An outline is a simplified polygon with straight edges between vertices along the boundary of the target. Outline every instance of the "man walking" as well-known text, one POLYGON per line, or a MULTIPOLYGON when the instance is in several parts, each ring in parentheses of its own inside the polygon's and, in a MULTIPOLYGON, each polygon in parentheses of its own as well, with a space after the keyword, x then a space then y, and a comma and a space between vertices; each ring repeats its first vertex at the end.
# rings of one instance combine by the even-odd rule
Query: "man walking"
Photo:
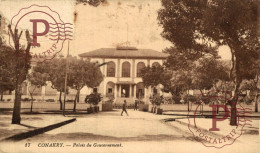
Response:
POLYGON ((123 105, 121 115, 122 117, 124 110, 127 115, 128 117, 128 114, 126 110, 126 101, 125 99, 123 105))

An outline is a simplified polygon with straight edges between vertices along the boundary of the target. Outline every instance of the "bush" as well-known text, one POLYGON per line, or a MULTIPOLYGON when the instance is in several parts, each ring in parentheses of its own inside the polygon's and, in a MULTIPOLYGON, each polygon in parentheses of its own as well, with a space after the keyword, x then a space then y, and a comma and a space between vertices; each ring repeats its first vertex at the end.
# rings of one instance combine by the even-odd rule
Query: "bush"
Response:
POLYGON ((74 102, 74 100, 66 100, 66 102, 74 102))
POLYGON ((85 101, 86 103, 96 105, 100 102, 102 97, 101 98, 101 94, 97 93, 91 93, 91 94, 86 96, 85 101))
POLYGON ((175 104, 183 104, 180 102, 181 98, 180 96, 175 96, 171 98, 173 99, 171 100, 173 100, 175 104))
POLYGON ((204 95, 206 96, 201 96, 201 100, 204 104, 208 104, 213 101, 212 100, 212 99, 210 95, 204 95))
POLYGON ((159 106, 160 105, 164 102, 164 100, 163 96, 161 96, 157 94, 155 95, 153 95, 150 99, 152 104, 155 105, 159 106))
POLYGON ((30 101, 30 99, 29 98, 26 98, 22 99, 22 101, 30 101))
POLYGON ((145 102, 140 100, 136 100, 138 104, 145 104, 145 102))
POLYGON ((184 103, 188 103, 188 100, 193 103, 197 101, 198 100, 197 97, 196 97, 192 95, 186 94, 188 95, 186 95, 183 97, 184 103))
POLYGON ((48 99, 44 101, 48 102, 55 102, 55 100, 53 99, 48 99))
MULTIPOLYGON (((168 97, 166 98, 164 98, 164 104, 172 104, 176 102, 172 99, 174 98, 168 97)), ((175 100, 177 100, 176 98, 175 100)))

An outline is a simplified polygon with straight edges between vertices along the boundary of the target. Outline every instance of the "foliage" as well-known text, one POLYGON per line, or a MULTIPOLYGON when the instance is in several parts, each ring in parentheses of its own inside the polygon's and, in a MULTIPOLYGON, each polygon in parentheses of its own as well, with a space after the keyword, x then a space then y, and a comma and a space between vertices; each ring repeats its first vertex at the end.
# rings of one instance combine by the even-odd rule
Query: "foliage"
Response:
POLYGON ((177 96, 173 95, 172 100, 172 102, 173 100, 175 104, 181 104, 180 100, 181 102, 181 96, 177 96))
POLYGON ((194 96, 189 94, 187 94, 183 97, 184 103, 187 103, 189 101, 193 103, 194 102, 198 100, 197 97, 194 96))
POLYGON ((73 111, 75 112, 76 110, 76 101, 78 97, 79 99, 80 90, 85 86, 91 87, 92 88, 97 86, 103 81, 103 77, 102 73, 97 65, 88 61, 80 60, 76 58, 70 57, 69 60, 68 80, 69 83, 70 81, 70 87, 73 89, 77 90, 77 94, 75 96, 73 111))
POLYGON ((0 93, 2 93, 8 90, 14 90, 15 86, 15 82, 14 84, 15 78, 15 66, 13 63, 15 59, 14 55, 13 57, 14 51, 14 50, 8 46, 1 44, 0 47, 0 93))
MULTIPOLYGON (((60 92, 59 100, 60 104, 60 110, 62 110, 62 102, 61 97, 63 92, 65 92, 65 80, 66 64, 66 60, 63 58, 54 58, 50 61, 41 63, 36 63, 38 64, 34 67, 34 71, 43 74, 47 74, 48 76, 48 81, 50 81, 52 85, 51 87, 59 92, 60 92)), ((67 85, 70 86, 71 84, 72 83, 68 81, 67 85)), ((68 88, 67 87, 66 92, 68 92, 68 88)))
POLYGON ((83 3, 84 5, 88 4, 95 7, 99 6, 100 4, 105 2, 105 0, 76 0, 76 4, 78 4, 83 3))
POLYGON ((91 104, 96 105, 101 101, 101 97, 102 98, 100 93, 92 93, 88 95, 87 95, 85 99, 85 102, 91 104))
POLYGON ((31 111, 32 113, 33 103, 33 96, 34 92, 37 87, 41 87, 46 85, 46 82, 48 78, 48 75, 45 73, 41 73, 33 71, 34 72, 32 72, 29 74, 28 74, 27 78, 31 85, 30 84, 29 88, 30 86, 29 91, 32 101, 31 99, 31 111), (34 87, 32 90, 31 87, 34 86, 34 87))
MULTIPOLYGON (((32 57, 30 53, 31 44, 32 40, 31 38, 28 30, 25 31, 25 36, 27 44, 25 48, 21 47, 20 46, 20 40, 22 36, 23 31, 20 31, 20 34, 18 29, 14 29, 14 31, 11 27, 11 25, 8 25, 9 33, 11 38, 9 39, 13 40, 14 47, 12 49, 8 49, 10 52, 11 50, 10 54, 12 53, 14 58, 14 60, 8 61, 8 64, 12 65, 11 67, 14 72, 14 76, 12 82, 14 82, 15 96, 15 100, 13 109, 12 124, 20 124, 21 119, 20 115, 21 105, 22 85, 22 84, 26 79, 28 72, 31 67, 31 59, 32 57)), ((1 41, 1 44, 0 49, 4 46, 1 41)))
MULTIPOLYGON (((103 78, 103 76, 101 72, 99 66, 94 63, 93 63, 75 58, 70 56, 69 58, 68 56, 68 67, 67 74, 68 72, 67 86, 78 91, 75 97, 74 106, 74 112, 76 108, 76 100, 80 93, 80 90, 85 86, 91 87, 92 88, 97 86, 102 82, 103 78)), ((38 63, 34 69, 35 72, 37 72, 48 75, 48 81, 51 81, 52 85, 52 89, 53 88, 57 90, 61 93, 64 92, 65 83, 66 67, 66 59, 64 58, 55 58, 51 60, 51 61, 43 63, 38 63)), ((61 96, 60 99, 60 104, 62 103, 61 100, 61 96)), ((67 87, 66 92, 68 92, 68 88, 67 87)), ((62 108, 62 104, 60 108, 61 110, 62 108)))
POLYGON ((154 105, 160 106, 164 101, 164 100, 163 96, 158 95, 160 94, 157 94, 153 95, 150 99, 151 103, 154 105))
POLYGON ((164 80, 165 74, 164 76, 165 72, 164 74, 164 68, 161 66, 151 66, 153 67, 148 66, 144 68, 143 68, 141 72, 141 76, 145 87, 149 87, 150 86, 155 87, 163 82, 161 81, 164 80))
POLYGON ((146 67, 141 71, 141 76, 145 87, 149 87, 150 86, 154 87, 160 84, 163 85, 163 89, 161 89, 165 92, 169 92, 173 95, 177 95, 178 96, 184 89, 184 88, 189 86, 190 87, 191 82, 191 78, 189 72, 179 71, 173 71, 164 66, 148 67, 150 66, 146 67))
POLYGON ((217 85, 215 84, 220 80, 225 81, 229 81, 229 71, 227 66, 221 61, 220 61, 213 57, 209 58, 204 58, 200 59, 198 65, 195 69, 193 73, 193 81, 192 79, 194 86, 198 89, 204 89, 208 90, 212 88, 212 87, 217 85))
POLYGON ((161 0, 163 7, 159 10, 158 17, 159 22, 163 27, 162 36, 174 44, 175 50, 173 48, 167 53, 178 55, 184 59, 194 61, 206 56, 215 54, 215 48, 221 45, 226 45, 230 47, 232 58, 232 66, 230 70, 230 77, 235 83, 235 94, 231 111, 231 125, 237 125, 236 111, 235 108, 237 99, 239 92, 239 86, 243 79, 250 79, 255 77, 248 69, 248 68, 253 66, 254 61, 259 58, 257 53, 259 50, 260 46, 258 30, 258 0, 189 0, 185 1, 177 0, 161 0))
POLYGON ((47 79, 48 81, 48 75, 46 73, 42 73, 34 71, 32 73, 28 74, 27 78, 28 80, 31 84, 32 85, 40 87, 38 86, 45 86, 46 84, 47 79))
POLYGON ((69 71, 68 76, 68 82, 72 83, 70 84, 71 88, 78 90, 82 89, 85 86, 87 86, 91 88, 98 86, 103 80, 103 77, 102 72, 101 72, 99 67, 95 64, 87 61, 81 60, 74 58, 70 58, 69 71))

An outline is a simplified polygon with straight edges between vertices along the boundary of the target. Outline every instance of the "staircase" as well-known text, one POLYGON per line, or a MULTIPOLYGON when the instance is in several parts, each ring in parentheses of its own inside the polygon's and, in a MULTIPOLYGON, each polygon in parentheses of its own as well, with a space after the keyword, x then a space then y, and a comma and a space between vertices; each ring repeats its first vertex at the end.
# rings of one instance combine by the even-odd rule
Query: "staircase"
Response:
POLYGON ((135 100, 134 102, 134 98, 126 98, 122 97, 118 97, 115 99, 115 103, 113 104, 123 104, 124 100, 126 100, 127 104, 127 105, 134 104, 135 100))

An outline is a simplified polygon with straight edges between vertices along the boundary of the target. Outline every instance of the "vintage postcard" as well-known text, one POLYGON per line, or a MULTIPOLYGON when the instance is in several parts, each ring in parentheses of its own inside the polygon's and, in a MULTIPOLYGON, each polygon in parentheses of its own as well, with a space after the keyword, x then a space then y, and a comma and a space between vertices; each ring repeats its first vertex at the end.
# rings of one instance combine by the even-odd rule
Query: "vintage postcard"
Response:
POLYGON ((260 79, 260 0, 254 0, 0 0, 0 153, 49 153, 53 152, 78 153, 197 153, 205 152, 218 153, 260 153, 260 141, 259 137, 260 115, 259 111, 260 79))

